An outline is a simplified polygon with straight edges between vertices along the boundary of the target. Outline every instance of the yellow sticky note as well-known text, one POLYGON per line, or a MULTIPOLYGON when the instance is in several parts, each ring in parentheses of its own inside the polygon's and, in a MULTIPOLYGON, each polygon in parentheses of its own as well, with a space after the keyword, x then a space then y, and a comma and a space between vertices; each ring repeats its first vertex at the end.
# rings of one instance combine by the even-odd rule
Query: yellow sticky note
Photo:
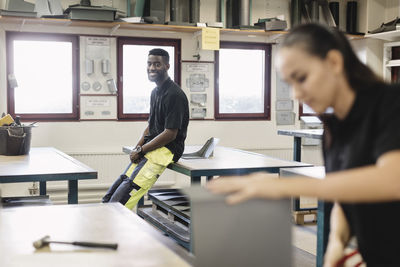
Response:
POLYGON ((203 28, 202 31, 202 49, 205 50, 219 50, 220 46, 220 29, 216 28, 203 28))

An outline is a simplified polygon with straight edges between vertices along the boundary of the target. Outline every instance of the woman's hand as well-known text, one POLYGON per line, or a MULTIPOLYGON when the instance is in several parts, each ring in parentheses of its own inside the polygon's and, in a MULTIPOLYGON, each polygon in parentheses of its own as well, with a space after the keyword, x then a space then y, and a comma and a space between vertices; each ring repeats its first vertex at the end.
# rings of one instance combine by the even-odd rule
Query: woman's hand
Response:
POLYGON ((326 250, 324 258, 324 267, 341 267, 342 265, 343 264, 338 264, 343 257, 344 255, 344 245, 340 240, 336 239, 337 240, 329 240, 329 243, 326 250))
POLYGON ((349 225, 346 218, 343 210, 339 203, 335 202, 335 203, 331 212, 330 223, 330 232, 329 237, 328 244, 324 258, 324 267, 338 267, 342 266, 344 260, 344 250, 350 238, 350 230, 349 225))
POLYGON ((245 176, 225 177, 218 178, 211 181, 207 184, 207 188, 212 192, 218 194, 229 194, 226 201, 230 204, 236 204, 250 199, 257 198, 273 198, 273 199, 285 197, 282 192, 283 186, 282 188, 281 182, 276 175, 269 174, 260 172, 245 176))

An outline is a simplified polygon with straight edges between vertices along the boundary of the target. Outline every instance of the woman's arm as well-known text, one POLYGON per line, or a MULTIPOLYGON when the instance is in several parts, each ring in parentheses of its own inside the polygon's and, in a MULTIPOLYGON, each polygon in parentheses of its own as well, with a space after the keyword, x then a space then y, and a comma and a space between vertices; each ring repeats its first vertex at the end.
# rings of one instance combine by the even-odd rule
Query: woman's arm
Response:
POLYGON ((344 250, 350 238, 350 229, 341 206, 337 203, 335 203, 333 208, 331 212, 330 223, 330 231, 328 244, 327 249, 325 253, 324 260, 324 267, 336 267, 338 262, 341 260, 344 255, 344 250))
POLYGON ((380 157, 375 165, 327 174, 325 179, 321 180, 301 177, 286 179, 275 179, 271 174, 263 173, 256 173, 246 176, 247 180, 242 177, 229 177, 216 179, 210 182, 207 186, 212 192, 219 193, 233 193, 228 197, 227 201, 231 203, 237 203, 252 198, 281 198, 293 196, 305 196, 316 197, 322 200, 345 202, 374 202, 400 200, 400 150, 396 150, 384 154, 380 157))

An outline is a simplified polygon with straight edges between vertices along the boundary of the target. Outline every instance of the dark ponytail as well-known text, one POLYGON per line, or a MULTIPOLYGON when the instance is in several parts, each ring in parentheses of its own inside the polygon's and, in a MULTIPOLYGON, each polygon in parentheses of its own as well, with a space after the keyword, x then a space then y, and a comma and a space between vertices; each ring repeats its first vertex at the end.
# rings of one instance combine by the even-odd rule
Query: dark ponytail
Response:
POLYGON ((378 84, 383 83, 383 81, 367 66, 360 61, 354 52, 349 42, 344 34, 335 28, 329 28, 323 25, 314 23, 310 23, 306 24, 302 24, 292 29, 288 35, 287 34, 281 45, 281 48, 297 46, 303 49, 311 55, 324 59, 330 50, 337 50, 342 54, 344 61, 344 70, 350 85, 355 91, 378 84))

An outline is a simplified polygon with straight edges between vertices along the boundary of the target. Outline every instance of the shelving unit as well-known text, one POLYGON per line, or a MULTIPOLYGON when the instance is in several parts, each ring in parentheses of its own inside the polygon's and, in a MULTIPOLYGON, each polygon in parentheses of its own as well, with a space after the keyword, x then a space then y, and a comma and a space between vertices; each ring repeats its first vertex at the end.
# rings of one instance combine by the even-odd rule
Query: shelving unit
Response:
MULTIPOLYGON (((160 31, 167 32, 169 31, 187 33, 194 33, 200 31, 202 27, 187 26, 173 25, 151 24, 130 23, 121 21, 108 22, 75 20, 63 19, 35 18, 18 17, 4 16, 0 16, 0 24, 4 23, 26 25, 41 25, 54 26, 77 27, 109 28, 112 32, 118 29, 127 29, 143 31, 160 31)), ((280 35, 286 33, 285 31, 276 31, 254 30, 225 29, 221 27, 221 34, 255 35, 257 36, 280 35)))
POLYGON ((384 32, 372 34, 367 34, 366 33, 365 38, 371 38, 378 39, 380 40, 393 42, 394 41, 400 41, 400 30, 396 30, 392 31, 384 32))
MULTIPOLYGON (((400 42, 388 42, 384 44, 383 53, 383 76, 386 81, 391 81, 392 77, 392 69, 395 68, 399 68, 400 66, 400 59, 393 59, 392 54, 392 49, 395 47, 400 47, 400 42)), ((398 36, 400 37, 400 32, 399 30, 398 36)))
MULTIPOLYGON (((193 33, 201 31, 202 27, 187 26, 173 25, 151 24, 130 23, 121 21, 108 22, 75 20, 65 19, 37 18, 20 17, 4 16, 0 16, 0 24, 6 23, 13 24, 20 24, 22 28, 25 25, 33 25, 75 27, 83 27, 106 28, 110 29, 110 36, 118 29, 126 29, 142 31, 153 31, 170 32, 193 33)), ((243 36, 269 36, 275 39, 287 33, 287 31, 269 31, 254 29, 245 30, 239 29, 233 29, 221 28, 220 31, 221 36, 225 34, 243 36)), ((362 35, 347 35, 351 39, 356 39, 365 38, 362 35)))

